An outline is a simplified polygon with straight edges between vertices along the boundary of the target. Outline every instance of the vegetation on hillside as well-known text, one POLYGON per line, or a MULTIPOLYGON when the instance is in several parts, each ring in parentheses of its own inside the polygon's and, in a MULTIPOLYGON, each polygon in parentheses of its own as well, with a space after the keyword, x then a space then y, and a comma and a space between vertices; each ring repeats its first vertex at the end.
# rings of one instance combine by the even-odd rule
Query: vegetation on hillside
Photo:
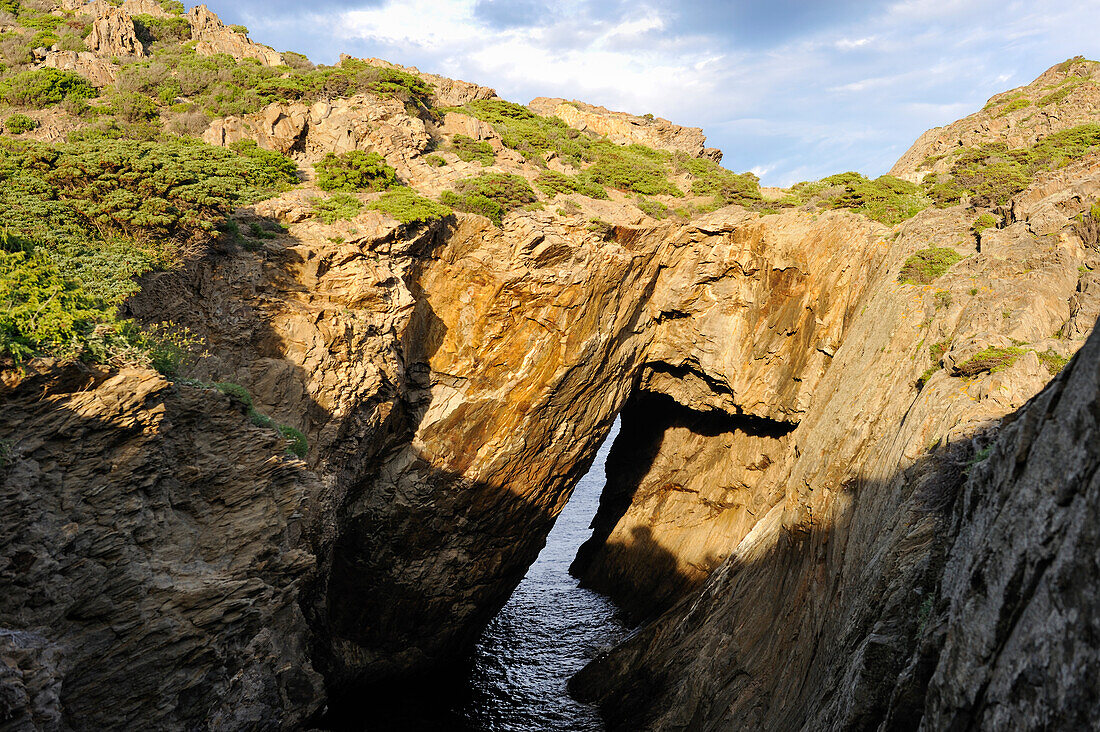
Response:
POLYGON ((990 143, 963 149, 955 153, 949 173, 941 176, 931 174, 924 180, 924 187, 929 197, 939 206, 953 205, 966 196, 972 206, 982 208, 1005 205, 1013 195, 1025 189, 1040 172, 1058 169, 1088 153, 1100 150, 1100 123, 1082 125, 1051 134, 1028 148, 1009 149, 1004 143, 990 143))
POLYGON ((800 183, 792 186, 786 198, 779 202, 780 206, 789 205, 828 209, 851 209, 881 223, 892 225, 912 217, 932 203, 917 185, 885 174, 873 180, 854 172, 833 175, 815 182, 800 183))
POLYGON ((898 276, 898 281, 904 284, 929 284, 943 275, 954 264, 965 257, 953 249, 944 247, 931 247, 916 252, 906 260, 898 276))
POLYGON ((404 224, 409 225, 426 223, 446 217, 452 213, 448 207, 422 197, 410 188, 406 187, 398 187, 383 194, 378 200, 371 203, 369 208, 381 211, 393 217, 404 224))
POLYGON ((0 355, 20 361, 35 354, 98 359, 151 346, 147 338, 117 318, 114 308, 138 289, 135 278, 151 270, 173 265, 187 246, 212 234, 232 207, 260 199, 297 180, 295 166, 283 156, 246 144, 228 150, 180 138, 153 142, 113 139, 86 140, 56 145, 9 141, 0 142, 0 242, 5 256, 5 277, 0 287, 0 301, 8 304, 0 355))
POLYGON ((444 204, 454 209, 479 214, 487 217, 499 226, 502 222, 502 217, 508 212, 533 203, 537 200, 536 194, 525 179, 516 175, 497 173, 490 173, 462 180, 453 191, 445 191, 440 199, 444 204))
POLYGON ((357 150, 353 150, 339 155, 327 153, 323 159, 314 165, 317 186, 323 190, 330 191, 378 191, 393 187, 398 183, 395 170, 385 162, 381 155, 357 150))
POLYGON ((495 154, 490 144, 483 140, 476 140, 464 135, 456 134, 452 141, 451 150, 461 159, 468 162, 476 161, 485 166, 491 166, 495 161, 495 154))

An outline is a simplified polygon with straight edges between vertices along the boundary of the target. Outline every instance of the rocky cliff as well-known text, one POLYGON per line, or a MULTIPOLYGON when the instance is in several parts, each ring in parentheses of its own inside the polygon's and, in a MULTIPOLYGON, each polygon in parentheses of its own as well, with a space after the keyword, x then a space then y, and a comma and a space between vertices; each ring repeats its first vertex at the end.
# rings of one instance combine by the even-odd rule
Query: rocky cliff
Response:
MULTIPOLYGON (((1095 707, 1093 643, 1073 651, 1064 640, 1090 632, 1095 596, 1092 422, 1098 342, 1083 346, 1100 311, 1099 254, 1088 223, 1100 189, 1100 150, 1093 144, 1032 175, 1002 203, 924 202, 898 223, 818 200, 766 205, 746 178, 718 169, 699 131, 557 100, 507 106, 491 89, 373 60, 344 59, 331 77, 368 79, 365 89, 267 102, 211 121, 196 132, 211 146, 277 151, 296 161, 304 181, 279 195, 232 211, 227 223, 170 270, 147 274, 122 309, 143 324, 170 320, 202 339, 204 353, 171 382, 147 368, 61 364, 45 360, 5 370, 0 421, 0 578, 14 590, 0 597, 0 724, 15 729, 95 729, 144 722, 162 728, 297 728, 335 699, 378 683, 436 671, 458 660, 515 587, 617 416, 623 420, 593 532, 573 567, 583 582, 613 595, 642 627, 575 680, 577 694, 600 703, 612 727, 669 729, 1000 726, 1011 712, 1031 727, 1071 725, 1095 707), (444 200, 486 173, 529 196, 495 216, 459 211, 416 219, 383 206, 389 192, 359 190, 335 200, 349 212, 325 219, 315 163, 349 151, 375 152, 412 192, 444 200), (619 178, 573 147, 535 148, 506 121, 516 118, 606 152, 627 141, 652 146, 635 164, 665 177, 619 178), (271 423, 301 431, 310 448, 304 459, 287 454, 271 423), (1065 671, 1044 675, 1029 658, 1034 651, 1065 671), (1044 392, 1055 371, 1083 350, 1044 392)), ((198 7, 186 16, 196 51, 280 63, 198 7)), ((1088 104, 1090 64, 1071 61, 1041 76, 1036 87, 1080 79, 1065 96, 1041 106, 1088 104)), ((962 144, 1031 144, 1065 128, 1052 122, 1011 140, 990 123, 962 144)), ((124 45, 134 27, 129 0, 120 9, 88 5, 124 45)), ((945 132, 899 162, 899 176, 956 138, 945 132)), ((62 49, 43 49, 37 64, 56 68, 62 49)), ((127 72, 117 61, 86 51, 113 74, 127 72)))

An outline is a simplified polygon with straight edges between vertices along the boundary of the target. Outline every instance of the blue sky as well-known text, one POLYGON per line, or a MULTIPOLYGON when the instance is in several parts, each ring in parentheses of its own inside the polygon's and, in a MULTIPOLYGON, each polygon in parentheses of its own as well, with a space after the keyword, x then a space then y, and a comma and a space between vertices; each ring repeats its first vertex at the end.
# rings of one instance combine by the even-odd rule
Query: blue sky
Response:
POLYGON ((563 96, 639 114, 653 113, 681 124, 703 127, 709 143, 724 150, 726 167, 757 172, 765 184, 785 185, 847 170, 883 174, 925 128, 948 123, 980 108, 991 95, 1029 82, 1050 66, 1076 54, 1100 58, 1100 0, 922 0, 814 2, 807 0, 641 2, 637 0, 564 0, 316 0, 306 3, 283 0, 206 0, 225 22, 247 24, 254 39, 282 50, 300 51, 319 63, 334 63, 341 51, 360 57, 372 56, 493 87, 504 98, 525 103, 535 96, 563 96))

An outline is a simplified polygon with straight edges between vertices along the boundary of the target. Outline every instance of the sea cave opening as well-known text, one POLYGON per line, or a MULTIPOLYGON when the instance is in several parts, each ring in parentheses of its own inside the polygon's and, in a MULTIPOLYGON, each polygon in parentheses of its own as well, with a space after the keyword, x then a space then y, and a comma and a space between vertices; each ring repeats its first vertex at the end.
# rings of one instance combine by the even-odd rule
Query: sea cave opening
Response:
POLYGON ((547 537, 543 548, 503 607, 484 630, 468 657, 461 663, 430 678, 394 685, 338 701, 325 718, 325 728, 344 731, 380 730, 482 732, 505 732, 531 730, 603 730, 603 725, 596 708, 574 700, 567 691, 567 681, 598 653, 610 647, 629 632, 625 616, 609 597, 585 587, 569 572, 581 546, 593 536, 592 525, 605 488, 608 454, 620 431, 619 417, 600 446, 589 470, 581 477, 547 537))

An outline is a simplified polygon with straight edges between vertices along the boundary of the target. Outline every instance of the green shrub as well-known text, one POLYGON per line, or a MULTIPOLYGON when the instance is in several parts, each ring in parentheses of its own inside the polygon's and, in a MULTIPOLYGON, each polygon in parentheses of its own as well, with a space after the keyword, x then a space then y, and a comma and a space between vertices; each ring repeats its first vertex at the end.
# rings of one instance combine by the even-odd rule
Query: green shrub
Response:
POLYGON ((126 122, 138 122, 151 120, 158 117, 158 109, 155 103, 143 95, 135 93, 123 93, 114 94, 111 99, 111 112, 126 122))
POLYGON ((1048 348, 1047 352, 1036 352, 1040 361, 1048 370, 1051 375, 1057 375, 1068 363, 1070 360, 1053 350, 1048 348))
POLYGON ((228 382, 220 382, 208 385, 200 382, 196 386, 214 388, 245 406, 250 420, 255 426, 274 430, 282 437, 288 441, 287 454, 304 459, 308 453, 308 440, 302 432, 292 427, 279 423, 257 410, 254 405, 253 399, 247 389, 239 384, 228 382))
POLYGON ((928 176, 923 184, 928 195, 940 206, 950 205, 959 201, 963 195, 968 195, 974 207, 988 207, 1004 205, 1017 193, 1025 189, 1040 171, 1057 169, 1100 147, 1100 124, 1093 123, 1079 126, 1051 134, 1029 148, 1009 149, 1004 143, 990 143, 959 151, 948 175, 944 178, 928 176))
POLYGON ((380 154, 354 150, 338 155, 329 153, 319 162, 314 165, 318 187, 327 191, 353 191, 360 190, 373 191, 384 190, 397 184, 395 169, 386 164, 380 154))
POLYGON ((571 176, 553 170, 544 170, 536 181, 536 186, 548 196, 552 197, 560 193, 578 193, 589 198, 602 199, 607 199, 608 195, 605 189, 585 173, 571 176))
POLYGON ((38 355, 47 355, 65 359, 79 357, 92 350, 94 344, 103 341, 104 334, 95 335, 97 327, 118 332, 118 323, 114 309, 86 293, 76 284, 66 279, 44 253, 9 252, 0 251, 0 356, 11 358, 17 363, 38 355))
POLYGON ((315 197, 310 199, 315 215, 325 223, 330 225, 339 220, 353 220, 362 210, 363 205, 358 199, 348 193, 335 193, 325 198, 315 197))
POLYGON ((73 72, 49 68, 22 71, 0 82, 0 100, 14 106, 42 108, 58 104, 68 98, 91 98, 97 95, 95 88, 83 77, 73 72))
POLYGON ((584 171, 593 181, 607 187, 645 195, 659 195, 684 196, 682 192, 668 179, 670 154, 635 144, 620 146, 604 141, 598 141, 591 144, 591 152, 596 161, 584 171))
POLYGON ((15 142, 0 143, 0 229, 16 232, 44 251, 65 277, 76 281, 85 291, 114 305, 135 292, 134 278, 150 270, 171 265, 177 245, 214 228, 228 210, 238 205, 259 200, 291 182, 286 166, 289 160, 267 151, 231 150, 180 139, 160 143, 101 139, 56 145, 15 142))
POLYGON ((39 128, 39 122, 23 114, 13 114, 8 117, 5 122, 5 127, 11 134, 20 134, 39 128))
POLYGON ((906 260, 899 274, 898 281, 904 284, 928 284, 934 281, 944 274, 951 266, 965 257, 952 249, 943 247, 932 247, 918 251, 906 260))
POLYGON ((713 196, 720 205, 736 204, 746 206, 750 206, 762 201, 759 189, 759 179, 752 173, 735 174, 709 159, 703 158, 692 158, 682 153, 677 153, 673 156, 678 168, 692 176, 691 193, 698 196, 713 196))
POLYGON ((522 105, 500 100, 477 100, 461 108, 453 110, 470 115, 489 123, 502 137, 503 145, 520 152, 535 164, 544 164, 546 153, 553 152, 575 167, 580 168, 586 162, 590 162, 594 159, 590 151, 592 138, 572 128, 556 117, 541 117, 522 105))
POLYGON ((932 376, 940 370, 940 366, 936 363, 925 370, 917 380, 915 384, 918 391, 923 389, 925 385, 929 382, 932 376))
POLYGON ((442 167, 447 165, 446 159, 439 155, 431 154, 424 157, 425 162, 434 167, 442 167))
POLYGON ((232 31, 242 35, 247 36, 249 32, 247 27, 243 25, 239 24, 235 24, 227 27, 232 31))
POLYGON ((940 362, 944 355, 950 347, 950 339, 945 339, 945 340, 938 342, 930 347, 930 356, 934 362, 938 364, 940 362))
POLYGON ((1003 117, 1015 111, 1029 107, 1032 103, 1029 99, 1022 97, 1017 97, 1005 104, 998 112, 997 117, 1003 117))
POLYGON ((636 200, 637 207, 644 213, 651 217, 659 220, 666 218, 671 215, 671 209, 658 201, 649 199, 639 196, 636 200))
POLYGON ((442 202, 452 208, 486 216, 500 227, 503 215, 510 211, 535 202, 537 197, 526 180, 518 175, 498 173, 490 173, 460 181, 454 192, 450 191, 443 192, 442 202))
POLYGON ((990 346, 977 353, 966 361, 955 366, 955 371, 959 376, 970 377, 986 372, 992 373, 1003 370, 1011 366, 1025 351, 1017 347, 999 348, 990 346))
POLYGON ((391 216, 406 225, 426 223, 448 216, 452 213, 450 209, 440 204, 420 196, 410 188, 400 187, 383 193, 380 199, 370 204, 369 208, 381 211, 391 216))
POLYGON ((1057 103, 1062 101, 1078 87, 1082 86, 1083 82, 1078 80, 1071 81, 1067 80, 1055 90, 1042 97, 1038 100, 1037 105, 1041 107, 1057 103))
POLYGON ((504 145, 520 152, 531 162, 544 167, 547 156, 552 153, 577 169, 582 169, 590 191, 595 191, 594 184, 646 195, 683 195, 668 178, 672 157, 670 153, 654 150, 637 144, 621 146, 571 128, 558 117, 543 117, 520 105, 499 100, 479 100, 455 110, 488 122, 501 136, 504 145))
POLYGON ((994 227, 999 223, 997 217, 987 212, 983 212, 975 221, 972 228, 975 233, 979 233, 986 229, 994 227))
POLYGON ((495 161, 495 154, 490 144, 486 141, 476 140, 464 135, 455 135, 450 149, 461 159, 468 162, 477 161, 486 166, 492 165, 495 161))
POLYGON ((872 219, 888 225, 893 225, 912 217, 933 203, 918 185, 887 175, 871 180, 855 172, 848 172, 827 177, 818 182, 797 184, 790 189, 790 195, 785 202, 797 205, 811 204, 823 208, 847 208, 863 214, 872 219))

